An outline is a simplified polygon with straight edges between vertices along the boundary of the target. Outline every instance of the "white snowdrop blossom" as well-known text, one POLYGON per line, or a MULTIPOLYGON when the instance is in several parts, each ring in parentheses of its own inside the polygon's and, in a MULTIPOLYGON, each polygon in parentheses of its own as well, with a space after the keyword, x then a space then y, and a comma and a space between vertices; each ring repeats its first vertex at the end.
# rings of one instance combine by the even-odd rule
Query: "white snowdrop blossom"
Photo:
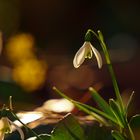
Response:
POLYGON ((83 45, 78 51, 75 56, 73 62, 74 67, 77 68, 83 63, 86 58, 91 59, 93 55, 94 54, 97 60, 98 65, 99 69, 102 67, 102 58, 98 50, 94 47, 93 46, 89 41, 85 41, 83 45))
POLYGON ((21 128, 19 127, 10 120, 9 119, 8 117, 2 117, 0 120, 0 140, 4 140, 5 134, 10 133, 12 133, 12 125, 16 128, 20 135, 21 139, 22 140, 24 140, 24 134, 21 128))

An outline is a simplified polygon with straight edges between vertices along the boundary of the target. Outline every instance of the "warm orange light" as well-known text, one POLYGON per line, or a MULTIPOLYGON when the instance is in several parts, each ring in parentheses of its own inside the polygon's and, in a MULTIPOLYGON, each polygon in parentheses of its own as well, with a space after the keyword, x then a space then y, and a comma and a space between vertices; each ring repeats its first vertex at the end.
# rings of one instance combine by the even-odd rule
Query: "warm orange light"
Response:
POLYGON ((74 108, 73 102, 72 104, 69 100, 65 99, 61 98, 63 99, 52 99, 47 101, 43 104, 43 108, 46 110, 55 112, 59 113, 64 112, 71 112, 74 108))

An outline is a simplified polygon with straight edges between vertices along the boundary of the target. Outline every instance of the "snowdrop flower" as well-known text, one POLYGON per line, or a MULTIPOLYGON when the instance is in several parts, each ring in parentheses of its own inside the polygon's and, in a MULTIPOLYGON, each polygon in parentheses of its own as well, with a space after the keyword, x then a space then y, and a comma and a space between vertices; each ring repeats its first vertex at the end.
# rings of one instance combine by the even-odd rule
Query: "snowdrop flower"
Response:
POLYGON ((4 138, 5 134, 13 132, 12 131, 12 125, 16 128, 19 133, 21 137, 21 140, 24 140, 24 135, 22 129, 15 124, 10 120, 9 119, 8 117, 2 117, 0 120, 0 140, 4 140, 4 138))
POLYGON ((75 56, 73 62, 74 67, 77 68, 83 63, 86 58, 91 59, 93 55, 94 54, 97 60, 98 66, 100 69, 102 66, 102 59, 100 54, 96 48, 94 47, 93 46, 89 41, 85 41, 83 45, 78 51, 75 56))

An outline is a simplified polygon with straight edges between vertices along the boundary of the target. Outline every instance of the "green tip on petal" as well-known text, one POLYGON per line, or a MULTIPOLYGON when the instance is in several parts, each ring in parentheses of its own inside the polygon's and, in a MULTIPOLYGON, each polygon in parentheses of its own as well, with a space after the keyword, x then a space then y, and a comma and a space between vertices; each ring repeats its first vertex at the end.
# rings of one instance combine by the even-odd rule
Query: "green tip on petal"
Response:
POLYGON ((89 41, 85 41, 83 45, 77 52, 74 58, 73 63, 74 67, 77 68, 83 63, 86 58, 91 59, 94 53, 96 60, 97 58, 97 61, 99 69, 102 67, 102 59, 100 54, 97 49, 93 47, 91 43, 89 41))

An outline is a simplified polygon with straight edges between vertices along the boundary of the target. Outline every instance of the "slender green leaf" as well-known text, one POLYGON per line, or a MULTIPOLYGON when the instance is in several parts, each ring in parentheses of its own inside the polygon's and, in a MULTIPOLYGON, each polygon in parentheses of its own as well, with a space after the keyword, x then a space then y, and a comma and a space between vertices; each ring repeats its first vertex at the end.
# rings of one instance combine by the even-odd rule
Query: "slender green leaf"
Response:
POLYGON ((102 126, 104 127, 100 127, 98 124, 94 123, 95 124, 86 126, 85 130, 86 138, 85 140, 114 140, 110 132, 110 129, 106 127, 102 126))
POLYGON ((128 138, 132 139, 130 140, 135 140, 135 137, 131 127, 129 123, 127 125, 129 131, 128 132, 128 138))
POLYGON ((66 117, 65 117, 58 123, 56 127, 53 131, 51 135, 51 140, 85 140, 85 137, 83 129, 81 127, 78 122, 73 115, 69 113, 66 117))
POLYGON ((57 93, 64 98, 68 99, 70 101, 78 108, 88 114, 93 116, 96 120, 102 124, 107 125, 109 124, 105 121, 106 120, 99 115, 95 113, 80 105, 76 103, 77 102, 73 100, 60 91, 55 87, 53 87, 53 90, 57 92, 55 93, 57 93))
POLYGON ((130 122, 129 123, 132 128, 140 128, 140 114, 138 114, 136 115, 131 117, 130 122))
POLYGON ((110 99, 109 102, 111 108, 113 113, 114 113, 115 116, 118 121, 118 122, 123 129, 125 125, 126 125, 124 117, 122 113, 121 112, 119 105, 118 106, 117 101, 116 103, 114 99, 110 99))
POLYGON ((125 113, 127 117, 127 115, 129 110, 132 104, 133 99, 134 95, 134 91, 133 91, 130 96, 126 106, 126 113, 125 113))
POLYGON ((99 29, 97 32, 98 32, 99 38, 102 42, 104 42, 104 38, 102 33, 99 29))
POLYGON ((105 118, 117 124, 118 124, 117 120, 115 119, 117 118, 115 118, 111 116, 110 116, 104 112, 101 111, 93 107, 79 102, 75 101, 75 103, 80 105, 95 113, 98 113, 96 114, 100 115, 105 118))
MULTIPOLYGON (((83 106, 79 104, 75 103, 76 108, 77 107, 84 112, 94 117, 96 121, 97 120, 100 124, 106 125, 104 126, 108 126, 109 124, 108 123, 103 117, 96 113, 92 111, 91 111, 84 106, 83 106)), ((74 103, 74 102, 73 101, 73 103, 74 103)))
POLYGON ((109 105, 100 95, 101 94, 97 94, 99 93, 94 89, 91 87, 90 86, 89 90, 91 93, 93 98, 97 104, 104 112, 110 116, 112 116, 112 118, 115 117, 111 110, 110 106, 109 105))
POLYGON ((117 140, 126 140, 126 138, 120 133, 118 131, 112 130, 112 132, 111 133, 113 137, 117 140))
MULTIPOLYGON (((38 135, 42 140, 51 140, 51 136, 47 134, 42 134, 38 135)), ((35 137, 31 137, 31 138, 26 139, 29 140, 41 140, 35 137)))

